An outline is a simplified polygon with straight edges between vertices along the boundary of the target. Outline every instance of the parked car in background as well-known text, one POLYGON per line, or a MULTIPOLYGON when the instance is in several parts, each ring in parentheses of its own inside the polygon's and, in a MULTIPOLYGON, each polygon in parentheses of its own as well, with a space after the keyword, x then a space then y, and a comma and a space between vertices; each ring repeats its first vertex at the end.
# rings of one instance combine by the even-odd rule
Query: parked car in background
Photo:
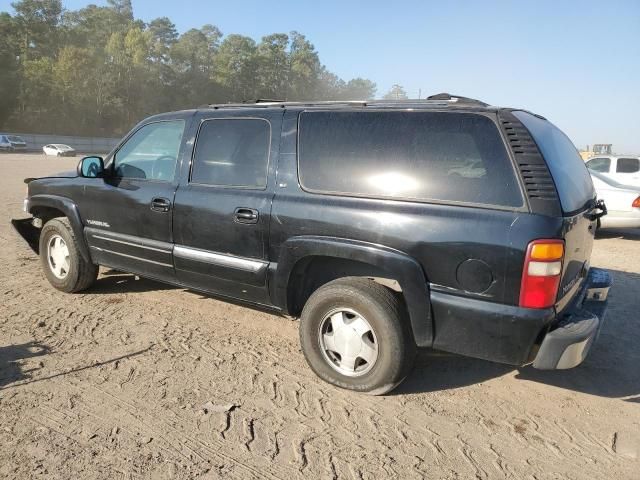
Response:
POLYGON ((21 137, 13 135, 0 134, 0 150, 9 152, 26 150, 26 143, 21 137))
POLYGON ((604 200, 608 214, 600 218, 598 224, 599 228, 640 228, 640 187, 635 187, 621 184, 615 181, 601 173, 590 170, 592 180, 599 200, 604 200))
POLYGON ((482 161, 479 159, 473 159, 464 163, 463 165, 452 168, 448 171, 448 175, 456 175, 467 178, 481 178, 486 175, 486 170, 483 165, 482 161))
POLYGON ((640 158, 632 156, 599 155, 590 159, 586 163, 588 168, 592 171, 600 173, 620 184, 625 185, 640 186, 640 158))
POLYGON ((43 147, 43 150, 46 156, 65 156, 76 157, 76 150, 69 146, 64 144, 48 144, 43 147))

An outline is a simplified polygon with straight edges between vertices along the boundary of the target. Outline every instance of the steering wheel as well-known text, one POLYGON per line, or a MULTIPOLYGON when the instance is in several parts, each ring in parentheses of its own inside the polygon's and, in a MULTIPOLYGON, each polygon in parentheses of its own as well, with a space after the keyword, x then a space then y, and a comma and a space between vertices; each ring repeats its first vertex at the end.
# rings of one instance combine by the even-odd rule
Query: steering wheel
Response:
POLYGON ((176 158, 172 156, 168 155, 164 155, 157 158, 154 162, 152 167, 151 174, 152 178, 156 180, 170 180, 173 174, 173 170, 167 171, 167 166, 175 166, 176 158))

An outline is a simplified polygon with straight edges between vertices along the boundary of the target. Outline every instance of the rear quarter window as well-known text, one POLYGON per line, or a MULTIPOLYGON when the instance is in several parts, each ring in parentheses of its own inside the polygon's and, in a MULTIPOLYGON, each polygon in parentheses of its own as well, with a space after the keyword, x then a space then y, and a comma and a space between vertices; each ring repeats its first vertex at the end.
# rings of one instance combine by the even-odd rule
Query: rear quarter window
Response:
POLYGON ((541 152, 546 162, 554 181, 559 196, 562 209, 565 213, 573 213, 584 209, 595 197, 595 190, 587 167, 572 142, 563 132, 550 122, 523 111, 512 112, 524 125, 528 129, 541 152))
POLYGON ((523 207, 522 194, 504 143, 494 122, 485 116, 469 113, 389 111, 382 112, 341 111, 302 112, 299 122, 299 174, 302 187, 311 192, 424 201, 454 202, 511 207, 523 207))

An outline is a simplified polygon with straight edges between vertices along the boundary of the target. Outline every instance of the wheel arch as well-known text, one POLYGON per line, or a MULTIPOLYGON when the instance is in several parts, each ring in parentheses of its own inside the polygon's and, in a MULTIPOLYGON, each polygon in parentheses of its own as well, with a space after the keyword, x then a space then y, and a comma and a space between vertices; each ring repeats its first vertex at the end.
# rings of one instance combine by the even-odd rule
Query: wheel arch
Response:
POLYGON ((42 220, 43 225, 48 221, 54 218, 65 217, 68 219, 75 235, 79 251, 84 260, 90 262, 91 260, 88 247, 84 235, 84 229, 77 205, 71 200, 67 198, 55 195, 40 194, 29 197, 29 214, 42 220))
POLYGON ((271 296, 275 304, 292 316, 298 316, 307 298, 319 287, 338 278, 352 276, 372 278, 379 283, 400 292, 407 309, 415 342, 419 346, 431 346, 433 339, 433 326, 430 310, 428 284, 421 266, 417 261, 403 252, 376 244, 332 237, 303 236, 290 239, 282 245, 277 265, 272 265, 269 284, 271 296))

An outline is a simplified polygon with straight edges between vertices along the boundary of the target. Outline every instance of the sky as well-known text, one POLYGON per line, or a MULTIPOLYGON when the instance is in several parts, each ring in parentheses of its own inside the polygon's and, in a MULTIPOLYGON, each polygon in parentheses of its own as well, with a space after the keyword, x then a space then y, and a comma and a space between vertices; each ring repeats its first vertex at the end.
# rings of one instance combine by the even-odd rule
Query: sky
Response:
MULTIPOLYGON (((615 152, 640 154, 640 0, 624 0, 449 1, 445 2, 410 0, 381 1, 331 0, 282 0, 275 2, 260 0, 133 0, 134 16, 146 21, 163 16, 170 17, 180 32, 209 23, 218 26, 224 34, 237 33, 259 39, 266 34, 296 30, 304 34, 315 46, 327 68, 344 79, 363 77, 375 81, 380 97, 394 84, 401 84, 412 98, 443 92, 477 98, 494 105, 524 108, 543 115, 564 130, 579 148, 596 143, 612 143, 615 152)), ((62 0, 66 9, 77 9, 92 3, 103 5, 107 0, 62 0)), ((0 11, 11 11, 10 0, 0 0, 0 11)))

